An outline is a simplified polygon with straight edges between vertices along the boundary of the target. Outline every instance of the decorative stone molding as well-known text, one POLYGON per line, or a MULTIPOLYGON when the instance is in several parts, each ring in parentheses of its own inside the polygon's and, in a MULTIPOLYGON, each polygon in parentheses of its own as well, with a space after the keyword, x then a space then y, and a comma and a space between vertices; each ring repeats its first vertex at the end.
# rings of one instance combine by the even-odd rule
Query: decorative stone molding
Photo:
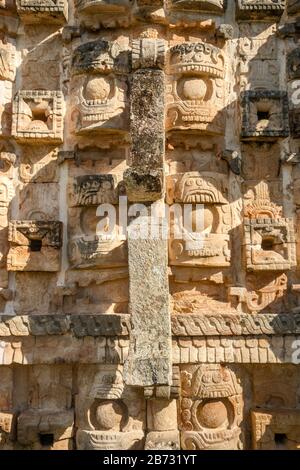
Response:
POLYGON ((170 5, 173 10, 178 11, 182 10, 185 11, 202 12, 217 13, 221 14, 225 10, 226 6, 227 0, 205 0, 207 1, 199 0, 170 0, 170 5))
POLYGON ((284 11, 286 0, 237 0, 237 19, 252 19, 264 21, 267 17, 268 20, 275 19, 279 20, 284 11))
POLYGON ((62 95, 61 91, 26 91, 22 90, 17 93, 14 99, 13 106, 13 112, 12 135, 20 142, 36 143, 40 142, 55 143, 61 143, 63 138, 62 95))
POLYGON ((60 268, 60 251, 62 240, 62 223, 55 221, 13 221, 9 223, 9 230, 8 239, 10 243, 10 248, 7 261, 7 269, 10 271, 58 271, 60 268))
POLYGON ((296 266, 295 238, 292 220, 283 218, 273 219, 244 219, 244 240, 247 271, 263 271, 267 270, 276 271, 281 271, 288 270, 296 266))
POLYGON ((288 137, 289 133, 288 104, 287 94, 285 92, 275 91, 247 91, 243 93, 242 102, 242 107, 243 111, 241 136, 243 139, 248 138, 252 139, 263 138, 283 138, 288 137))
POLYGON ((67 20, 68 16, 68 4, 67 0, 16 0, 17 7, 17 11, 21 19, 24 23, 33 24, 39 23, 41 21, 47 23, 54 23, 63 24, 67 20))

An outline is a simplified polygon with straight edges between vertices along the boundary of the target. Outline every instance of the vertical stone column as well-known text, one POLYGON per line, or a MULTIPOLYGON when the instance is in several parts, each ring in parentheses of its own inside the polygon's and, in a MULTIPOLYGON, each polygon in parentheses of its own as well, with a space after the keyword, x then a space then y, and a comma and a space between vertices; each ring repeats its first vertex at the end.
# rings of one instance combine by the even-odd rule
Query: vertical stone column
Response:
MULTIPOLYGON (((168 277, 167 268, 168 264, 167 241, 162 235, 160 223, 145 213, 137 219, 128 231, 128 245, 130 292, 130 310, 132 321, 129 355, 125 368, 125 382, 130 385, 144 387, 160 385, 170 387, 172 378, 171 343, 171 329, 170 322, 168 277), (151 229, 160 234, 155 237, 151 237, 151 229)), ((132 141, 130 167, 124 176, 129 200, 133 202, 150 202, 161 199, 164 191, 164 178, 163 171, 165 142, 164 123, 164 98, 165 92, 164 73, 161 69, 164 64, 164 41, 143 39, 133 42, 133 69, 139 69, 133 73, 131 97, 131 137, 132 141)))
POLYGON ((149 202, 157 200, 163 196, 164 188, 164 174, 163 170, 165 149, 164 115, 165 111, 165 75, 162 69, 165 61, 165 45, 164 40, 142 39, 133 41, 132 48, 132 66, 134 70, 131 87, 131 108, 130 123, 131 139, 130 168, 125 172, 124 177, 128 199, 133 202, 149 202))

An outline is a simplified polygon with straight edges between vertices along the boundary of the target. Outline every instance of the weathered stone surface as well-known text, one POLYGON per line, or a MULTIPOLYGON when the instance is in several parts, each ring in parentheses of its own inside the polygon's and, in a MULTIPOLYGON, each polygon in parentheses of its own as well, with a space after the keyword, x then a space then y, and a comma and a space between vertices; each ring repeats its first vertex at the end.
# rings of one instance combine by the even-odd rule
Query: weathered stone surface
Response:
MULTIPOLYGON (((138 228, 131 225, 128 239, 129 257, 130 301, 130 312, 132 320, 131 342, 128 361, 126 365, 125 380, 127 384, 138 386, 161 385, 171 385, 171 331, 169 309, 168 283, 166 265, 167 251, 166 240, 160 239, 138 239, 138 228)), ((146 217, 140 217, 138 221, 141 227, 150 227, 151 220, 146 217)))
POLYGON ((299 0, 0 0, 0 450, 168 450, 297 449, 300 445, 299 395, 300 385, 300 166, 300 105, 299 0))

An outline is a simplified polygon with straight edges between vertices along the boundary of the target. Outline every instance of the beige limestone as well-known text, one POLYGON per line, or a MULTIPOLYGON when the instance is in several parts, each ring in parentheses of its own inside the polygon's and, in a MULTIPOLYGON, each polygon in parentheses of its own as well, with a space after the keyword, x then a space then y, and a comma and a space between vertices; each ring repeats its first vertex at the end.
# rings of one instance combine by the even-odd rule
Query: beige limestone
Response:
POLYGON ((300 119, 299 92, 300 69, 299 0, 25 0, 0 0, 0 450, 115 450, 300 449, 299 389, 300 335, 300 119), (165 202, 172 213, 166 224, 153 220, 150 204, 165 202), (134 239, 135 232, 152 226, 156 230, 169 229, 168 238, 134 239), (176 223, 190 204, 192 230, 184 229, 182 238, 176 236, 176 223), (124 225, 123 197, 127 197, 128 237, 113 237, 124 225), (117 229, 111 234, 107 207, 115 209, 117 229), (201 210, 204 224, 197 228, 195 222, 201 210), (100 205, 105 204, 105 211, 97 212, 100 205))

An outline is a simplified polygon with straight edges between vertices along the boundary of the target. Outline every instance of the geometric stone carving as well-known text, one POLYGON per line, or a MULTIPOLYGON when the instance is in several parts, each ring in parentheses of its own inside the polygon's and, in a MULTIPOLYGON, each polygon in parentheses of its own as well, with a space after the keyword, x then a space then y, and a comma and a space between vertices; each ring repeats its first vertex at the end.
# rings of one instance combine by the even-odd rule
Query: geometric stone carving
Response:
POLYGON ((60 249, 62 242, 62 222, 34 221, 13 221, 9 223, 9 232, 8 239, 11 244, 7 261, 7 269, 10 271, 58 271, 60 268, 60 249))
POLYGON ((269 19, 267 20, 275 19, 279 20, 284 11, 285 5, 285 0, 237 0, 236 4, 237 8, 237 19, 249 19, 262 20, 269 19))
POLYGON ((56 23, 60 24, 65 22, 68 16, 68 0, 17 0, 17 11, 22 21, 29 24, 42 22, 49 23, 56 23))
POLYGON ((78 12, 81 23, 86 27, 95 31, 102 26, 105 28, 118 27, 127 27, 130 23, 130 14, 133 7, 131 0, 75 0, 75 7, 78 12))
POLYGON ((289 133, 288 102, 287 93, 279 91, 245 91, 242 96, 242 105, 243 111, 241 136, 243 139, 247 138, 251 138, 255 139, 260 138, 270 138, 287 137, 289 133))
POLYGON ((288 280, 286 274, 279 274, 277 278, 274 278, 274 274, 270 272, 270 276, 264 275, 262 280, 254 275, 247 276, 246 281, 247 287, 231 287, 229 290, 229 296, 233 299, 237 299, 237 309, 248 312, 253 313, 270 312, 276 312, 281 313, 286 307, 285 302, 285 296, 287 296, 288 280))
POLYGON ((166 45, 165 41, 145 38, 140 39, 132 41, 132 69, 147 68, 158 68, 163 69, 165 65, 166 45))
POLYGON ((243 404, 241 390, 236 376, 233 370, 222 365, 204 365, 200 366, 187 366, 181 369, 182 398, 181 399, 181 440, 183 449, 187 450, 202 449, 215 450, 238 449, 239 445, 241 430, 239 426, 242 419, 243 404))
POLYGON ((300 441, 300 433, 299 429, 300 423, 300 414, 299 410, 272 410, 268 409, 264 410, 260 409, 259 410, 251 411, 252 427, 252 434, 253 448, 257 450, 295 450, 299 449, 300 441))
POLYGON ((268 219, 246 219, 244 221, 244 243, 247 271, 281 271, 288 270, 296 266, 296 250, 294 230, 292 220, 286 218, 268 219))
POLYGON ((17 430, 17 439, 20 444, 26 446, 34 446, 35 450, 46 448, 56 450, 65 450, 72 449, 72 443, 74 419, 74 412, 71 410, 61 410, 57 411, 43 410, 27 410, 18 415, 17 430))
POLYGON ((62 93, 59 91, 42 91, 38 90, 32 91, 26 91, 22 90, 17 93, 14 99, 13 106, 13 113, 12 134, 19 142, 38 143, 42 142, 53 143, 62 143, 63 134, 62 101, 62 93))
POLYGON ((223 52, 216 47, 209 44, 208 43, 181 43, 170 48, 169 55, 169 73, 167 89, 167 118, 166 125, 168 130, 175 129, 181 130, 190 129, 194 129, 216 133, 222 133, 224 126, 224 118, 222 112, 224 105, 224 92, 225 58, 223 52))

